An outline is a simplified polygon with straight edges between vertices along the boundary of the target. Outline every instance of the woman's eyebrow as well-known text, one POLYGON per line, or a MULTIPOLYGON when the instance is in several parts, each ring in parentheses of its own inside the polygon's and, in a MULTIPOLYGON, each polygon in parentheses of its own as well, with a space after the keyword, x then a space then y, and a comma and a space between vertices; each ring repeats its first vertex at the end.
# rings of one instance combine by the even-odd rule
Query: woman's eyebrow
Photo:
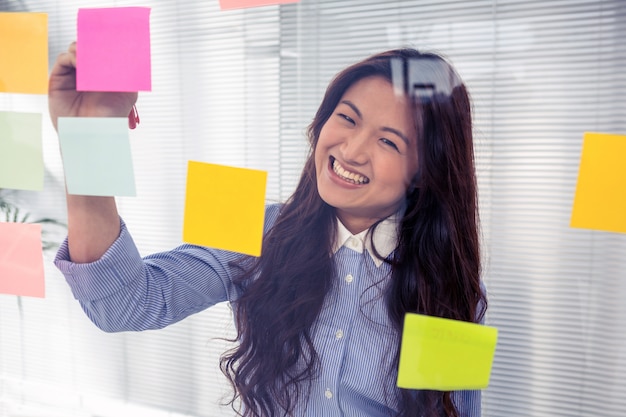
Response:
POLYGON ((360 119, 362 119, 362 115, 360 111, 355 104, 348 100, 342 100, 341 103, 347 105, 352 108, 352 109, 357 115, 360 119))
POLYGON ((390 127, 382 127, 381 130, 384 131, 392 133, 396 135, 401 139, 404 141, 407 146, 411 146, 410 145, 408 138, 398 130, 390 127))

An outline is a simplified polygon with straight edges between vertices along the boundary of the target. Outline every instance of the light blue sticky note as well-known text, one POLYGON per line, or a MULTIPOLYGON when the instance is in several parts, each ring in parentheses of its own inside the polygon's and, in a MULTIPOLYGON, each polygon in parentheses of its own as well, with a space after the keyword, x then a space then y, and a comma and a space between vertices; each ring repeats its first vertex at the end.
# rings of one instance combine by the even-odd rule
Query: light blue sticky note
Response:
POLYGON ((58 118, 58 132, 65 172, 67 190, 69 194, 99 196, 136 196, 127 118, 58 118))
POLYGON ((44 171, 42 144, 42 117, 40 113, 30 113, 0 112, 0 188, 3 188, 38 191, 43 189, 44 171))

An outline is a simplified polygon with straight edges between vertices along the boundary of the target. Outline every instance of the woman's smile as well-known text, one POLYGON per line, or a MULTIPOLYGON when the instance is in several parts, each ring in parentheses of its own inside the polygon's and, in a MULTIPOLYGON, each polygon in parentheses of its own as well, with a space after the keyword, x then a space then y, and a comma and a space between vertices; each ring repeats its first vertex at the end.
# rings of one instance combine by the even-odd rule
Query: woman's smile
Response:
POLYGON ((330 159, 330 167, 332 170, 338 177, 347 182, 356 185, 363 185, 369 183, 369 178, 359 173, 350 171, 344 168, 335 158, 331 156, 330 159))

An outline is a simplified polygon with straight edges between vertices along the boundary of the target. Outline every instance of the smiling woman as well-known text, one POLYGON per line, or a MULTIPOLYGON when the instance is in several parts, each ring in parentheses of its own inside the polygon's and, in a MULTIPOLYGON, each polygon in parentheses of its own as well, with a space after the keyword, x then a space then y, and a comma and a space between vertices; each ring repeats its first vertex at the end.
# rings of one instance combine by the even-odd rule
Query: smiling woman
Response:
POLYGON ((451 66, 439 56, 410 49, 397 49, 374 55, 343 70, 331 81, 308 131, 311 151, 295 192, 280 211, 264 240, 264 253, 251 270, 235 280, 242 288, 236 307, 239 346, 225 356, 222 365, 245 405, 261 415, 274 415, 274 410, 294 410, 296 416, 334 415, 342 410, 347 416, 476 416, 480 415, 480 391, 436 392, 397 389, 396 382, 400 328, 407 311, 474 322, 482 320, 487 304, 481 285, 471 115, 468 93, 451 66), (424 99, 407 86, 416 74, 430 74, 430 83, 437 88, 434 96, 424 99), (427 70, 435 60, 444 74, 427 70), (401 67, 400 76, 393 67, 401 67))
MULTIPOLYGON (((480 416, 480 391, 440 392, 397 389, 396 383, 401 327, 405 313, 412 312, 472 322, 482 321, 487 305, 481 282, 471 116, 468 93, 451 66, 439 56, 399 48, 371 56, 339 73, 329 86, 309 130, 311 149, 297 188, 286 203, 267 206, 262 255, 258 258, 187 244, 168 251, 141 257, 118 213, 114 198, 67 195, 69 233, 55 260, 90 319, 103 330, 111 332, 162 328, 225 300, 234 304, 238 345, 222 357, 221 368, 235 390, 230 404, 245 417, 358 415, 383 416, 480 416), (434 88, 427 100, 415 93, 410 82, 419 74, 434 88), (444 76, 428 69, 436 61, 444 76), (348 274, 358 281, 346 287, 348 274), (403 70, 394 76, 394 65, 403 70)), ((49 109, 54 126, 58 116, 127 114, 136 97, 118 95, 129 100, 105 100, 95 93, 75 91, 75 48, 73 44, 57 61, 50 75, 49 109)))

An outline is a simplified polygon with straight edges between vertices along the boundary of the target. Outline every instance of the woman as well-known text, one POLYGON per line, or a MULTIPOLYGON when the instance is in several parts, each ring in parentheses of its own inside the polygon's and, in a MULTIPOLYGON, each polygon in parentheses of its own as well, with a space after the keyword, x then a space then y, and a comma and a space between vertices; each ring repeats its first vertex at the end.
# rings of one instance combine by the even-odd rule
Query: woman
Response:
MULTIPOLYGON (((256 259, 237 254, 190 245, 141 258, 117 212, 113 198, 68 195, 68 237, 55 260, 90 319, 105 331, 139 330, 164 327, 223 300, 232 302, 236 313, 237 347, 223 355, 220 366, 234 387, 233 406, 241 402, 240 414, 246 416, 475 416, 480 415, 480 391, 446 392, 403 390, 395 386, 402 321, 407 311, 468 321, 481 321, 487 304, 480 282, 476 186, 473 157, 471 111, 468 93, 451 66, 438 56, 403 48, 375 55, 344 70, 331 83, 309 130, 311 152, 295 192, 284 205, 267 206, 262 257, 256 259)), ((75 92, 75 45, 57 59, 50 81, 50 110, 54 125, 58 116, 125 116, 136 100, 136 94, 75 92)))

